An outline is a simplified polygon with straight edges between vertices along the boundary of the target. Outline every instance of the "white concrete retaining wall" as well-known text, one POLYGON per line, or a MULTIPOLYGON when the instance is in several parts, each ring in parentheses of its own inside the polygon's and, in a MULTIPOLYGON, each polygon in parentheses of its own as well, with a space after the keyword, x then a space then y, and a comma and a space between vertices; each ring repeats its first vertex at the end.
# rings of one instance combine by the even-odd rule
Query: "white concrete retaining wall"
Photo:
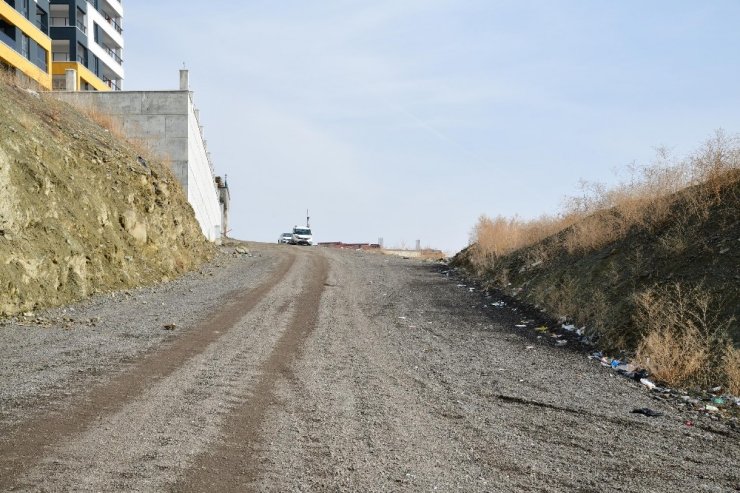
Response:
POLYGON ((221 222, 222 218, 220 204, 214 176, 210 165, 202 135, 193 104, 192 99, 188 98, 188 114, 187 118, 188 128, 188 185, 187 189, 188 200, 194 209, 196 216, 204 229, 204 233, 210 240, 214 241, 221 238, 221 222))
POLYGON ((87 91, 83 92, 52 92, 48 94, 81 107, 90 106, 101 112, 109 114, 119 119, 128 138, 143 140, 162 159, 170 163, 172 171, 183 186, 204 235, 212 241, 220 238, 221 214, 214 176, 208 161, 202 136, 195 115, 190 91, 115 91, 103 92, 87 91))

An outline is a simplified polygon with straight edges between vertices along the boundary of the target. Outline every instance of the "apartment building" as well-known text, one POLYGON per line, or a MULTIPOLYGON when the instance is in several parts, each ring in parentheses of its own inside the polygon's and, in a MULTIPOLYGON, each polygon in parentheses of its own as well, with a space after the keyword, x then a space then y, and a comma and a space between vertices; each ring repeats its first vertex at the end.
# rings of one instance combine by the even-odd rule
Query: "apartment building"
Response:
POLYGON ((121 90, 124 76, 122 53, 124 44, 122 26, 123 10, 121 0, 0 0, 0 67, 13 69, 38 83, 42 88, 58 90, 121 90))
POLYGON ((121 90, 124 74, 122 54, 124 46, 122 25, 123 9, 121 0, 50 0, 50 35, 52 39, 52 66, 53 86, 55 90, 74 90, 68 86, 66 71, 72 69, 77 72, 76 90, 121 90))
POLYGON ((0 0, 0 67, 7 69, 13 69, 38 83, 42 87, 50 90, 52 86, 51 63, 51 57, 52 42, 48 35, 49 5, 49 0, 0 0))

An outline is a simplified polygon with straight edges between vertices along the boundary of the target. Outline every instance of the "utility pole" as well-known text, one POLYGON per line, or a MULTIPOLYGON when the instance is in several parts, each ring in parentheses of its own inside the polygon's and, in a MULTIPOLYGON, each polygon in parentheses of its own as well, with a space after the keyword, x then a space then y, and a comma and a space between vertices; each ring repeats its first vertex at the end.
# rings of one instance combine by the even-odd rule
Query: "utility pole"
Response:
POLYGON ((310 222, 309 211, 307 208, 306 217, 306 226, 309 230, 310 228, 310 222))

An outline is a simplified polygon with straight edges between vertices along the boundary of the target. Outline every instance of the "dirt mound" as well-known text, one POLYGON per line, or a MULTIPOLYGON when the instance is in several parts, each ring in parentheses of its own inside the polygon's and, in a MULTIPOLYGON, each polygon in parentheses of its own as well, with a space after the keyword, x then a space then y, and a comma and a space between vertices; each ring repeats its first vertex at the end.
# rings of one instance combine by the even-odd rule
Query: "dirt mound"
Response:
POLYGON ((167 167, 121 139, 69 106, 50 97, 0 81, 0 315, 9 315, 45 306, 61 304, 98 292, 167 280, 201 263, 212 254, 213 248, 204 238, 180 185, 167 167))

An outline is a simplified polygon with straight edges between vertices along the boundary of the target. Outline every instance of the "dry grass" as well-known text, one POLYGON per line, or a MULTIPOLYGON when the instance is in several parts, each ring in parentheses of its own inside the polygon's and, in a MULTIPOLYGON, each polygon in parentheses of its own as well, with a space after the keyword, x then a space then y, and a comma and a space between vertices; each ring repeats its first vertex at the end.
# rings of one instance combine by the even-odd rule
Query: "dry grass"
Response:
POLYGON ((127 136, 124 130, 123 123, 119 118, 102 111, 97 107, 90 105, 81 105, 76 107, 91 120, 108 131, 114 136, 120 140, 126 140, 127 136))
POLYGON ((740 395, 740 349, 734 347, 731 343, 726 346, 723 362, 723 371, 726 378, 727 390, 734 395, 740 395))
POLYGON ((648 370, 656 379, 674 385, 713 385, 720 381, 734 380, 736 385, 738 375, 731 376, 728 368, 737 357, 737 350, 728 351, 727 347, 731 344, 728 330, 733 320, 723 320, 719 317, 720 309, 719 297, 709 292, 701 285, 690 287, 676 283, 666 286, 654 287, 635 295, 636 312, 634 318, 635 324, 642 329, 643 337, 637 348, 635 363, 648 370))
POLYGON ((140 156, 156 160, 163 163, 167 167, 171 167, 171 159, 167 156, 163 156, 153 149, 151 142, 142 138, 133 137, 127 132, 121 119, 115 116, 103 111, 97 106, 86 104, 72 104, 75 108, 101 127, 105 129, 118 140, 127 142, 132 149, 140 156))
MULTIPOLYGON (((565 199, 563 210, 555 216, 544 216, 534 220, 498 216, 492 219, 484 215, 480 217, 471 234, 471 251, 473 264, 481 271, 495 263, 495 258, 532 245, 561 231, 564 236, 563 246, 571 253, 588 252, 624 237, 635 227, 653 229, 668 218, 678 192, 696 184, 709 184, 688 196, 689 214, 704 218, 719 198, 721 190, 738 179, 738 174, 730 171, 740 169, 740 136, 728 136, 720 130, 695 153, 682 160, 673 159, 666 150, 659 150, 655 161, 647 166, 632 166, 627 169, 627 176, 618 184, 610 188, 598 183, 581 183, 582 195, 565 199)), ((681 249, 680 238, 675 238, 675 248, 681 249)))
POLYGON ((34 80, 18 70, 7 68, 0 65, 0 80, 8 84, 19 88, 23 90, 29 90, 37 92, 42 92, 47 91, 34 80))

